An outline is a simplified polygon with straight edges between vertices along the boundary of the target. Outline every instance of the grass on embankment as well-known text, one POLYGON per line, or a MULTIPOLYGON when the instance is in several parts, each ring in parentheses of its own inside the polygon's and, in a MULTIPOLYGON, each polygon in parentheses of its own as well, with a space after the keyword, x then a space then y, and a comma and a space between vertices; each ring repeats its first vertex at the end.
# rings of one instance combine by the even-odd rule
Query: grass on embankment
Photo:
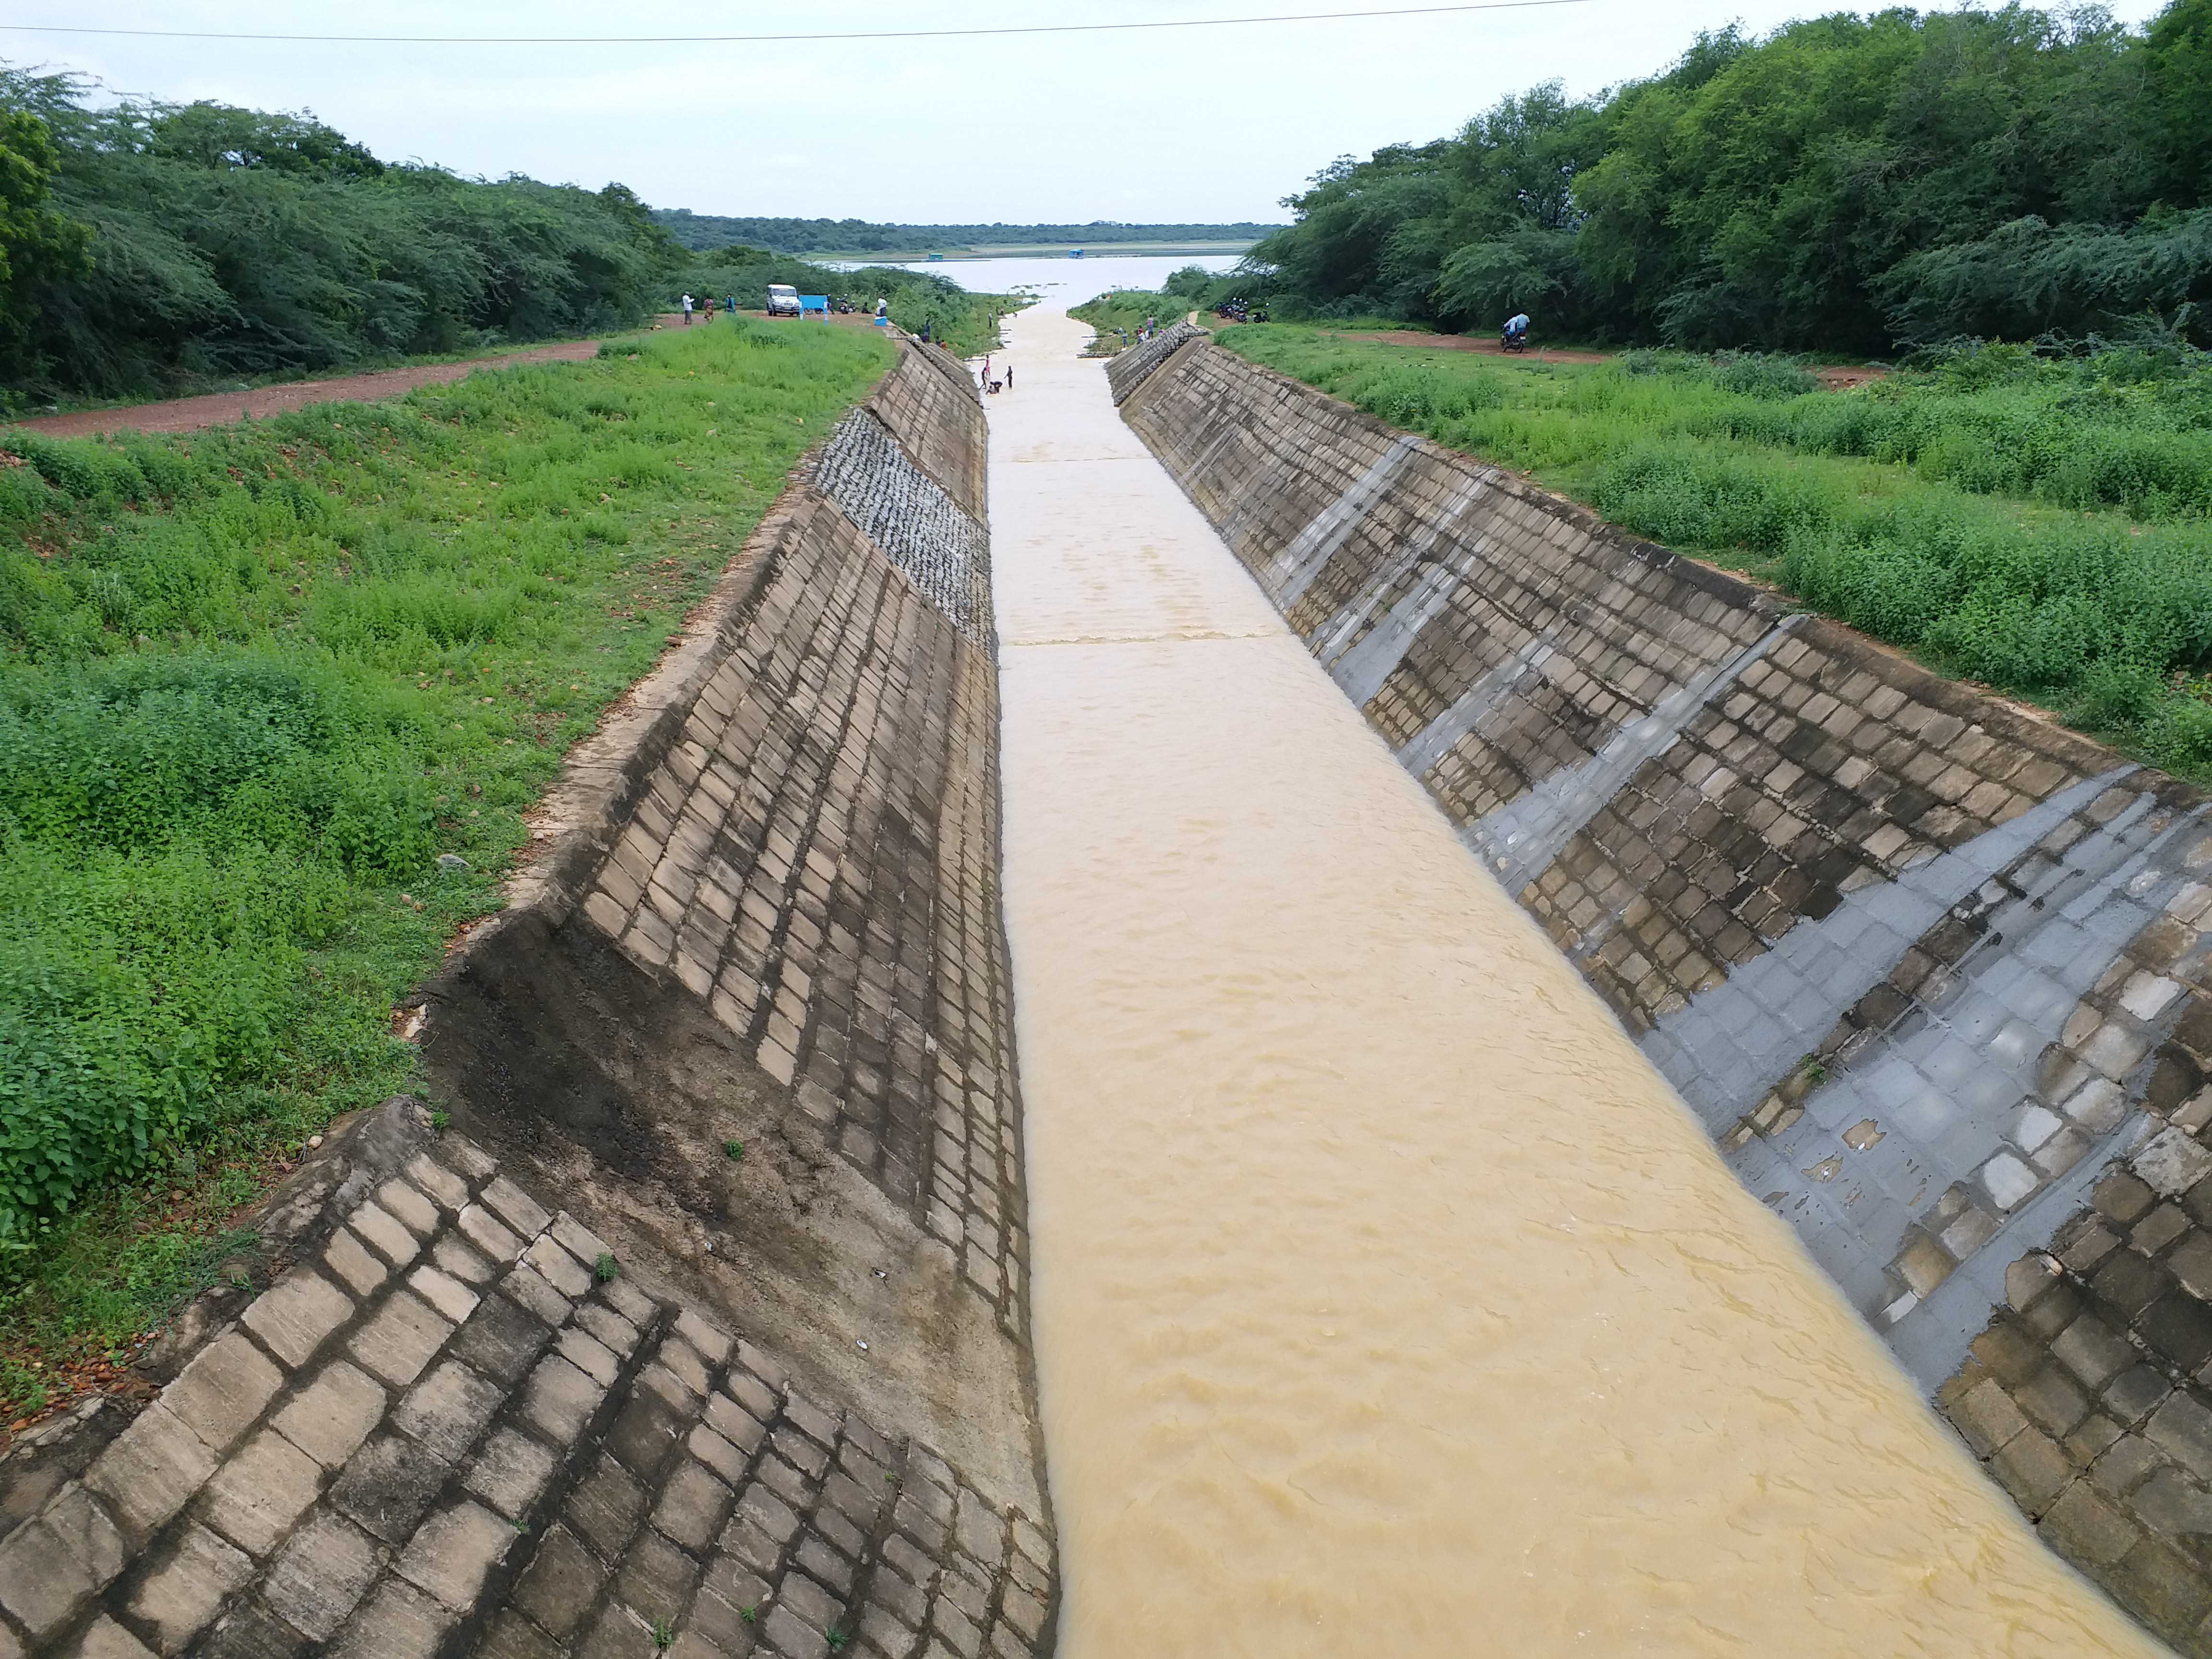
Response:
POLYGON ((1798 365, 1774 358, 1706 359, 1647 351, 1595 365, 1522 362, 1407 345, 1350 341, 1277 324, 1224 331, 1223 344, 1400 426, 1534 477, 1632 532, 1777 585, 1815 609, 1917 653, 1937 669, 2030 697, 2144 759, 2203 782, 2212 776, 2212 363, 2116 351, 2069 362, 2042 362, 2015 349, 1989 347, 1848 392, 1826 392, 1798 365))
POLYGON ((1120 347, 1119 331, 1126 331, 1133 340, 1148 316, 1155 317, 1162 328, 1182 319, 1192 307, 1188 301, 1152 291, 1129 289, 1111 291, 1067 310, 1069 317, 1093 327, 1103 343, 1120 347))
POLYGON ((230 1248, 225 1218, 279 1175, 307 1135, 411 1082, 416 1054, 389 1031, 392 1002, 434 968, 455 930, 497 907, 496 884, 526 838, 523 816, 602 710, 647 671, 783 485, 786 471, 893 359, 875 331, 740 323, 612 342, 593 362, 505 368, 380 404, 334 404, 185 437, 59 441, 1 431, 0 502, 0 1388, 15 1414, 44 1406, 202 1282, 230 1248))

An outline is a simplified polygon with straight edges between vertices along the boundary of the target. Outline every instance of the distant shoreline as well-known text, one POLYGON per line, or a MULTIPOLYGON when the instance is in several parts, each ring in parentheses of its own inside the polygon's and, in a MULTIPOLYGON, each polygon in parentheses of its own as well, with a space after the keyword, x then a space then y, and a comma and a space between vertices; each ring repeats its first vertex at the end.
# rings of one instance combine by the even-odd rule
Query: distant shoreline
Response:
POLYGON ((1165 257, 1184 256, 1210 258, 1242 255, 1255 245, 1251 242, 1214 243, 1182 242, 1178 243, 1142 243, 981 245, 958 248, 939 246, 909 250, 817 251, 796 257, 813 261, 848 261, 882 264, 949 263, 1004 258, 1069 257, 1079 246, 1084 249, 1085 258, 1165 257))

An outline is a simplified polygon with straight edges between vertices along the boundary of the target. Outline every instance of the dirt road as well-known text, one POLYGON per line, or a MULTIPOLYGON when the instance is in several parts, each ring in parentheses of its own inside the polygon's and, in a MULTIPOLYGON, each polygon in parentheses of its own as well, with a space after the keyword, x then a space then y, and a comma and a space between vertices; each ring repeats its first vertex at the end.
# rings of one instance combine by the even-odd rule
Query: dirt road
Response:
POLYGON ((442 364, 423 365, 101 410, 36 417, 15 423, 56 437, 79 437, 125 429, 168 433, 193 430, 254 416, 265 416, 326 401, 375 399, 397 396, 421 386, 451 382, 480 369, 545 362, 577 362, 592 358, 599 348, 598 341, 578 341, 442 364))

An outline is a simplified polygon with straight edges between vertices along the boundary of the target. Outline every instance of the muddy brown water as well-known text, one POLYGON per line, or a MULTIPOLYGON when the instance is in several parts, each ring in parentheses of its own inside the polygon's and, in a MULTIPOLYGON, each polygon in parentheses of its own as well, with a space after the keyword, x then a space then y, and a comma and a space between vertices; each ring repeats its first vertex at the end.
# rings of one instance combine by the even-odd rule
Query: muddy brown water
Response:
POLYGON ((1035 1326, 1048 1462, 1066 1571, 1065 1659, 1135 1656, 2148 1655, 2162 1650, 2039 1543, 1773 1217, 1738 1185, 1680 1102, 1293 639, 1211 529, 1117 416, 1081 325, 1038 309, 1011 325, 1017 389, 990 399, 992 521, 1003 656, 1006 884, 1030 1161, 1035 1326))

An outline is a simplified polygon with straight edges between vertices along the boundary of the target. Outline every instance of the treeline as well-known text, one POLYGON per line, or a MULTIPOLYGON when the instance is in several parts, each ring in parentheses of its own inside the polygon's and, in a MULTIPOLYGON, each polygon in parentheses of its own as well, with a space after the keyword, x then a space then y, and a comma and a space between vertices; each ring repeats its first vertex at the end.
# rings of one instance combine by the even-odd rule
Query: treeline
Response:
POLYGON ((1291 199, 1297 222, 1254 249, 1281 313, 1388 315, 1456 329, 1488 328, 1524 309, 1551 337, 1879 353, 1969 338, 2165 337, 2212 342, 2212 0, 2177 0, 2142 30, 2127 28, 2099 9, 1830 15, 1753 40, 1735 28, 1705 35, 1667 73, 1575 101, 1554 82, 1505 100, 1451 137, 1339 160, 1291 199))
POLYGON ((660 301, 661 276, 682 257, 635 196, 618 184, 596 192, 523 178, 472 181, 434 167, 386 163, 310 115, 270 114, 208 103, 181 106, 128 100, 92 108, 85 82, 0 68, 0 381, 20 396, 51 392, 112 395, 605 328, 636 321, 660 301))
POLYGON ((845 279, 890 296, 897 321, 975 341, 984 301, 930 274, 874 271, 848 278, 750 247, 702 256, 681 246, 623 185, 595 191, 525 178, 473 180, 430 165, 388 163, 311 115, 129 100, 93 107, 88 82, 28 74, 0 65, 0 415, 57 397, 126 397, 633 326, 673 305, 679 292, 733 294, 757 310, 767 282, 791 282, 814 292, 845 279))
POLYGON ((653 216, 683 246, 701 252, 740 243, 790 253, 951 249, 977 246, 1093 245, 1182 241, 1252 242, 1283 228, 1276 224, 1130 224, 1101 222, 1086 224, 1030 224, 908 225, 878 223, 856 220, 743 217, 697 215, 683 209, 653 210, 653 216))

